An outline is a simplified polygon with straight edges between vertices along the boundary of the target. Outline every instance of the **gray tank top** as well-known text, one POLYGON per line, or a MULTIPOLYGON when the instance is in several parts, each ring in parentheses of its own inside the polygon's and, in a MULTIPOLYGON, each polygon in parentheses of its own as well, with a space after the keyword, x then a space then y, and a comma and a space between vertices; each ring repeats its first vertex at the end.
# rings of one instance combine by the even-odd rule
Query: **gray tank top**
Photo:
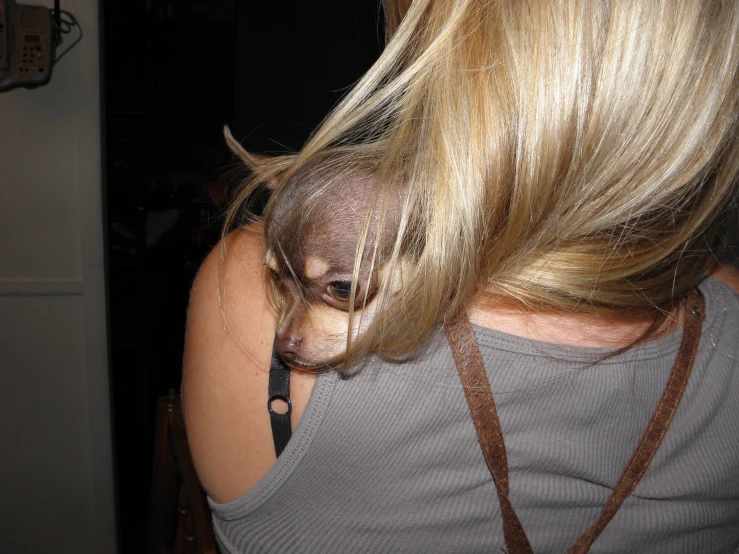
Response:
MULTIPOLYGON (((356 553, 360 552, 475 553, 505 552, 496 489, 480 449, 446 338, 440 330, 414 360, 396 364, 371 357, 349 375, 325 373, 316 380, 309 404, 287 448, 267 474, 251 491, 227 505, 210 502, 214 515, 214 527, 222 553, 356 553)), ((563 553, 596 518, 630 457, 662 393, 680 344, 681 330, 600 362, 607 350, 559 346, 474 327, 497 406, 508 453, 511 501, 536 553, 563 553)), ((643 479, 592 547, 590 552, 707 553, 739 553, 739 297, 718 281, 709 278, 699 287, 706 299, 706 317, 699 351, 686 392, 663 442, 643 479)))

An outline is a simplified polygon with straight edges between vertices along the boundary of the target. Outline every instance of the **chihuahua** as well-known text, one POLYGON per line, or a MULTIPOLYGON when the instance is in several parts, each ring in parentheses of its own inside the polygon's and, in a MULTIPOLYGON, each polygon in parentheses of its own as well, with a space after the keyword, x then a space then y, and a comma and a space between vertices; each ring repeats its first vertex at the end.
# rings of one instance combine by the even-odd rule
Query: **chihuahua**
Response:
MULTIPOLYGON (((383 290, 390 294, 398 290, 406 262, 396 263, 392 275, 387 272, 397 233, 399 198, 389 203, 385 210, 380 210, 380 202, 373 202, 374 182, 372 163, 359 161, 348 151, 344 160, 337 160, 342 154, 331 154, 306 164, 289 177, 278 196, 272 199, 270 223, 266 229, 267 249, 265 263, 271 275, 273 297, 278 316, 275 349, 282 359, 293 367, 316 368, 340 357, 347 347, 349 331, 353 341, 369 326, 375 317, 383 290), (294 201, 307 198, 318 198, 307 211, 295 214, 294 201), (367 229, 365 244, 359 256, 359 268, 354 282, 358 245, 366 225, 367 229), (347 159, 354 168, 336 175, 335 167, 345 168, 347 159)), ((253 169, 269 160, 246 152, 226 128, 224 133, 232 150, 253 169)))

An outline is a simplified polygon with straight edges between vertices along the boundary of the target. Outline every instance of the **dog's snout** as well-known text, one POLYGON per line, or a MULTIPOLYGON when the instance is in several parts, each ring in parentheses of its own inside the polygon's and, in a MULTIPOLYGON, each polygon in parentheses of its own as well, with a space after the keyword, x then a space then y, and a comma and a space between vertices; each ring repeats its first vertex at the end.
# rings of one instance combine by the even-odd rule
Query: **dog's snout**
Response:
POLYGON ((279 353, 286 354, 295 354, 299 353, 303 341, 302 338, 287 336, 285 337, 277 337, 275 341, 275 345, 276 349, 279 353))

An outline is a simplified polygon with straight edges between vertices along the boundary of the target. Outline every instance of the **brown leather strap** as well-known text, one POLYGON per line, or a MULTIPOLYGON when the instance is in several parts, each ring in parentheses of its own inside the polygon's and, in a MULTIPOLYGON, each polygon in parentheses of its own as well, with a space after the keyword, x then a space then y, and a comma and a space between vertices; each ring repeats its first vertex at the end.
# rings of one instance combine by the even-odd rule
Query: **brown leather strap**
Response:
POLYGON ((533 553, 524 530, 508 497, 508 464, 502 432, 495 405, 481 355, 467 317, 464 313, 446 326, 446 332, 457 367, 470 411, 484 456, 497 488, 503 523, 504 537, 509 554, 533 553))
POLYGON ((670 376, 656 409, 641 439, 602 511, 599 517, 569 549, 568 554, 586 553, 594 541, 613 517, 623 502, 633 491, 647 469, 662 442, 687 385, 698 349, 704 314, 704 298, 695 288, 687 299, 682 341, 670 376))
MULTIPOLYGON (((509 500, 508 467, 503 437, 492 394, 479 350, 466 315, 463 313, 448 324, 446 330, 449 341, 483 453, 496 485, 502 514, 504 537, 509 554, 531 553, 532 549, 521 524, 509 500)), ((687 384, 698 349, 704 313, 704 299, 697 290, 692 290, 686 302, 684 330, 682 342, 665 389, 654 413, 638 445, 599 517, 568 550, 566 554, 578 554, 585 553, 613 517, 623 502, 633 491, 648 467, 664 437, 687 384)))

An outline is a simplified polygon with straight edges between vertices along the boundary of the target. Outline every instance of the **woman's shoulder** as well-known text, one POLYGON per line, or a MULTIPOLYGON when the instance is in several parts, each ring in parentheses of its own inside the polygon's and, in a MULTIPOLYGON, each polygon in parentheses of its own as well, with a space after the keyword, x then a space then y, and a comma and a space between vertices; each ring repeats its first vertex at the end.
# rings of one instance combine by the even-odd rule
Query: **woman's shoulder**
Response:
MULTIPOLYGON (((265 243, 261 226, 254 225, 230 234, 208 255, 198 272, 190 295, 183 367, 183 411, 194 463, 205 490, 216 502, 227 502, 237 498, 252 487, 276 462, 267 407, 267 392, 271 354, 275 331, 275 314, 268 299, 264 266, 265 243)), ((311 380, 299 376, 290 387, 293 400, 293 426, 297 422, 310 394, 311 380)))
POLYGON ((724 263, 717 263, 708 274, 724 283, 736 293, 739 294, 739 269, 731 265, 724 263))

